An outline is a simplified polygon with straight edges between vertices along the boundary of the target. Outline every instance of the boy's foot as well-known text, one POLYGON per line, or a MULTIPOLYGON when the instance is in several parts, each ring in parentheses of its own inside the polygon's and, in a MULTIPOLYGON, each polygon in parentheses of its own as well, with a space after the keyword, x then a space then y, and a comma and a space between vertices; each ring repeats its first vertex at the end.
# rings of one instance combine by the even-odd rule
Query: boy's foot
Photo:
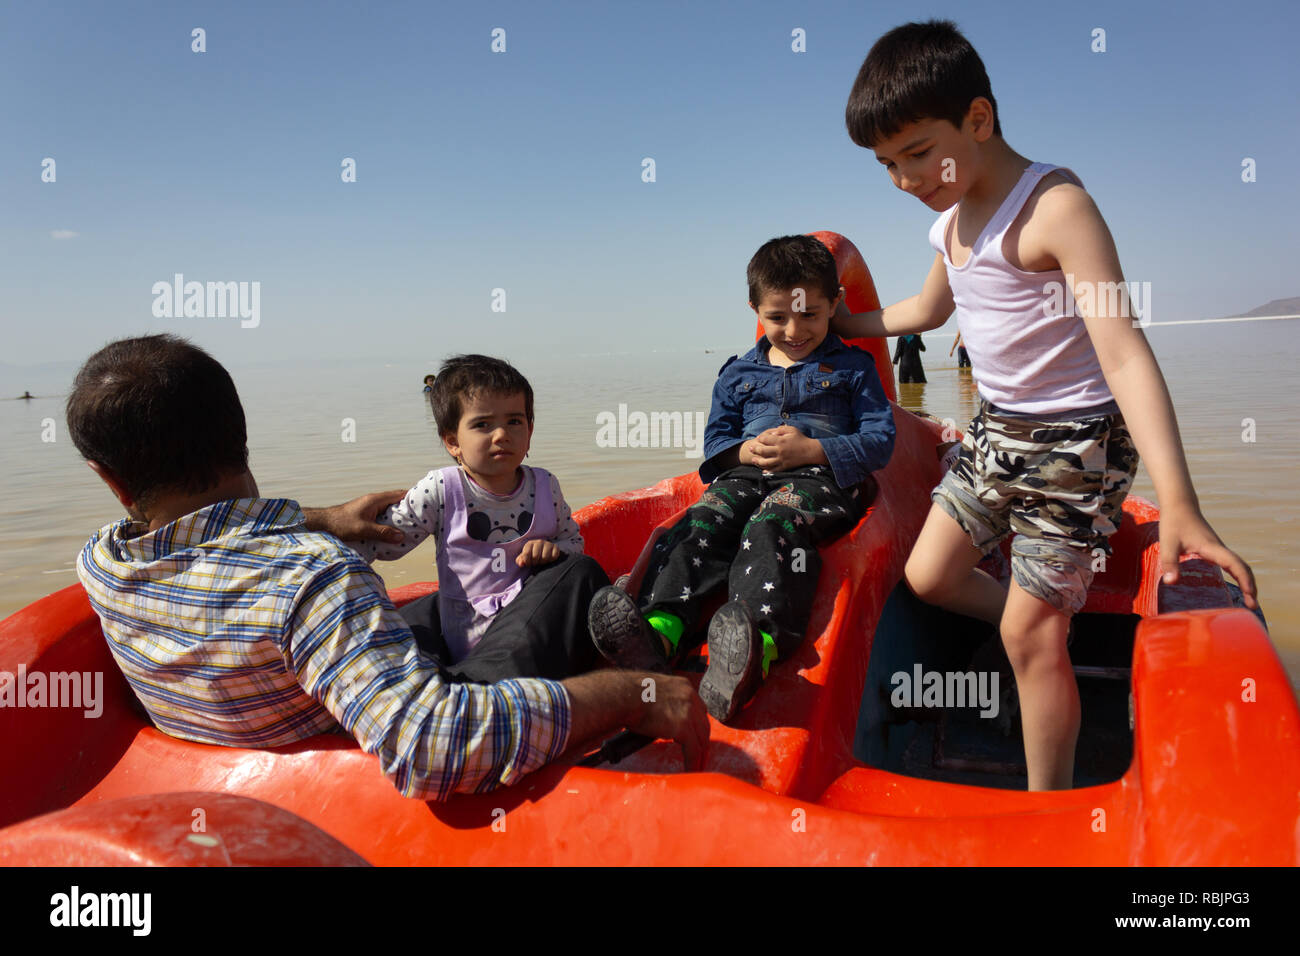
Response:
POLYGON ((589 629, 595 646, 606 659, 620 668, 665 673, 671 673, 663 648, 662 638, 645 620, 632 597, 618 587, 606 586, 595 594, 589 608, 589 629))
POLYGON ((708 631, 709 665, 699 687, 699 694, 709 713, 721 722, 728 722, 755 693, 762 679, 762 661, 763 639, 746 605, 734 601, 723 605, 714 615, 708 631))

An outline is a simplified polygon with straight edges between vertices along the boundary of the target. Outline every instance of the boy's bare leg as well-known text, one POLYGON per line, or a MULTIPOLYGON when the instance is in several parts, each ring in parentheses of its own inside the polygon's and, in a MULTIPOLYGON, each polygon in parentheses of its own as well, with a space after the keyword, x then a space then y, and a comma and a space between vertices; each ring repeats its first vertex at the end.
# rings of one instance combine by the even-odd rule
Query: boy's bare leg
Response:
POLYGON ((1077 683, 1066 646, 1070 617, 1024 590, 1013 579, 999 630, 1016 678, 1026 757, 1029 790, 1069 789, 1072 785, 1074 758, 1080 723, 1080 706, 1077 683))
POLYGON ((922 600, 955 612, 996 624, 1002 620, 1008 591, 996 580, 975 566, 982 557, 981 551, 973 545, 966 531, 939 504, 933 504, 905 567, 904 577, 911 590, 922 600))

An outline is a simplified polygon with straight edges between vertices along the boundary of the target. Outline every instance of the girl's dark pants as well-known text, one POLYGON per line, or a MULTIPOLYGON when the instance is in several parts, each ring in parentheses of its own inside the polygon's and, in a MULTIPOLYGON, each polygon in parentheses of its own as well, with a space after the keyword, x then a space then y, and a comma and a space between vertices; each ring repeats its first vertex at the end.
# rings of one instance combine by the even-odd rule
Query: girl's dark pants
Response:
POLYGON ((584 555, 566 555, 549 565, 534 567, 517 597, 496 614, 486 633, 464 659, 454 663, 442 634, 436 593, 414 600, 398 610, 412 631, 419 647, 440 662, 444 679, 459 683, 490 683, 519 677, 538 677, 558 680, 592 670, 601 659, 588 632, 588 608, 594 593, 611 582, 596 560, 584 555))
POLYGON ((706 488, 699 501, 659 539, 639 592, 638 605, 644 613, 657 610, 678 616, 685 625, 681 651, 702 639, 699 617, 708 598, 726 585, 728 599, 744 601, 760 629, 773 637, 780 658, 788 656, 802 642, 817 585, 821 562, 817 547, 844 534, 857 524, 877 491, 874 478, 850 489, 840 489, 827 466, 812 466, 765 475, 758 467, 741 465, 725 472, 706 488))

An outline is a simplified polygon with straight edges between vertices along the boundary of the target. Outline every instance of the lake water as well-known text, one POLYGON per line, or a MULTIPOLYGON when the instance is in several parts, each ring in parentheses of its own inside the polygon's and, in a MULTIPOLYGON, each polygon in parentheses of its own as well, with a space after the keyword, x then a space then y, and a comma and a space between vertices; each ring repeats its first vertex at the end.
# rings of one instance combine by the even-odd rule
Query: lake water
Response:
MULTIPOLYGON (((1300 451, 1300 409, 1294 377, 1300 365, 1300 320, 1150 327, 1147 332, 1170 387, 1202 510, 1223 539, 1253 566, 1272 635, 1294 683, 1300 686, 1300 549, 1294 499, 1300 451)), ((291 497, 311 506, 333 504, 364 492, 409 487, 430 469, 450 463, 436 438, 420 379, 433 368, 415 360, 378 365, 345 362, 231 367, 248 418, 251 466, 263 495, 291 497)), ((712 381, 729 352, 697 350, 641 354, 505 355, 527 374, 535 389, 537 424, 530 461, 556 472, 574 509, 612 492, 640 487, 698 466, 689 449, 602 447, 597 441, 601 417, 640 412, 707 414, 712 381)), ((66 434, 62 408, 75 367, 0 368, 0 394, 11 396, 30 390, 37 399, 0 402, 0 466, 6 486, 0 505, 0 617, 75 580, 74 561, 89 532, 120 516, 120 506, 80 459, 66 434)), ((928 384, 900 386, 900 404, 966 425, 977 401, 971 376, 947 356, 951 333, 926 335, 928 384)), ((422 547, 400 561, 376 565, 390 587, 433 578, 433 551, 422 547)), ((1141 471, 1134 492, 1155 499, 1148 477, 1141 471)))

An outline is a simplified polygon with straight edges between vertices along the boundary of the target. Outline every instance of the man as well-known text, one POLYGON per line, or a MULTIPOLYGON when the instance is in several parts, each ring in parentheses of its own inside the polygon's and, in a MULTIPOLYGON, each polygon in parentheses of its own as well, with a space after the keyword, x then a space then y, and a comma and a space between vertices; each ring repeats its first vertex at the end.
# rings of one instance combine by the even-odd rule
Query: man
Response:
POLYGON ((328 526, 357 538, 401 534, 372 520, 398 493, 365 496, 345 505, 305 513, 293 500, 261 498, 248 465, 245 419, 233 382, 224 368, 203 350, 172 335, 157 335, 114 341, 87 360, 77 376, 66 409, 72 442, 131 515, 93 534, 78 560, 78 571, 118 665, 160 730, 181 738, 231 746, 276 746, 341 728, 380 759, 382 769, 404 795, 428 800, 494 789, 623 728, 680 742, 688 769, 698 769, 710 730, 703 706, 687 680, 629 671, 600 671, 559 682, 531 679, 485 684, 447 683, 432 660, 421 655, 377 576, 356 553, 319 529, 328 526), (655 701, 643 703, 643 679, 656 680, 655 701))

